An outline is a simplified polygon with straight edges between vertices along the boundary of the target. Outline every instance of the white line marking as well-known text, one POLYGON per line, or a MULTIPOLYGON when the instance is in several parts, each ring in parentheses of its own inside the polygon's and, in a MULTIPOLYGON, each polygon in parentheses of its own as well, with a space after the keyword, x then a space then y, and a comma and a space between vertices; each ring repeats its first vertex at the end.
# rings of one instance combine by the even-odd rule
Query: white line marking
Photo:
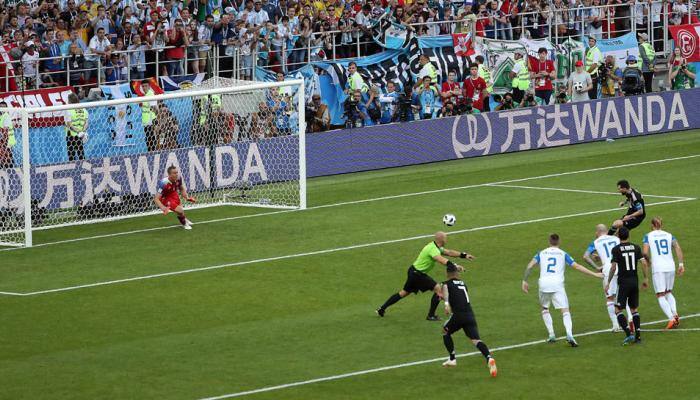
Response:
MULTIPOLYGON (((453 187, 427 191, 415 192, 358 200, 335 203, 309 207, 305 210, 285 210, 214 219, 195 222, 194 225, 223 222, 241 219, 279 214, 292 212, 307 211, 349 205, 359 204, 417 196, 474 188, 506 184, 538 179, 542 179, 621 168, 690 159, 700 157, 700 154, 654 160, 588 169, 521 178, 494 182, 453 187)), ((70 239, 36 244, 32 247, 40 247, 98 239, 155 231, 169 229, 179 228, 178 224, 166 226, 134 230, 93 236, 70 239)), ((10 248, 0 249, 0 252, 5 251, 11 251, 27 249, 26 247, 19 247, 15 248, 10 248)))
POLYGON ((26 294, 13 292, 8 292, 0 291, 0 295, 15 296, 23 296, 26 294))
MULTIPOLYGON (((444 361, 447 357, 443 357, 392 365, 388 366, 325 377, 279 385, 266 387, 257 389, 211 397, 200 399, 203 400, 219 400, 250 395, 260 393, 273 391, 323 382, 337 380, 357 376, 414 366, 444 361)), ((491 349, 492 352, 496 352, 525 347, 546 343, 546 340, 537 340, 519 344, 504 346, 491 349)), ((575 335, 576 337, 589 336, 604 333, 611 333, 610 329, 603 329, 601 330, 591 331, 575 335)), ((457 355, 457 357, 468 357, 482 354, 478 351, 473 352, 457 355)), ((660 320, 642 323, 643 326, 667 322, 667 320, 660 320)), ((696 313, 682 317, 684 319, 698 317, 700 313, 696 313)), ((646 332, 651 330, 644 329, 642 332, 646 332)), ((557 339, 563 340, 564 336, 557 339)))
MULTIPOLYGON (((616 192, 609 192, 586 190, 576 189, 560 188, 548 187, 528 186, 520 185, 498 184, 491 184, 487 186, 508 188, 525 189, 541 190, 546 191, 554 191, 569 192, 591 194, 597 194, 614 195, 621 196, 621 194, 616 192)), ((669 196, 661 195, 643 194, 643 197, 648 198, 682 199, 691 200, 695 200, 695 198, 686 197, 682 196, 669 196)))
POLYGON ((700 328, 677 328, 673 329, 644 329, 641 331, 645 333, 648 332, 689 332, 700 331, 700 328))
MULTIPOLYGON (((23 296, 30 296, 88 288, 157 278, 226 268, 287 259, 303 257, 378 246, 433 237, 434 233, 416 236, 354 245, 295 254, 271 257, 216 265, 162 273, 141 276, 59 288, 36 291, 17 294, 23 296)), ((619 208, 608 209, 556 216, 477 227, 452 231, 448 232, 451 235, 527 224, 605 213, 619 210, 619 208)), ((690 201, 692 199, 678 199, 649 204, 647 207, 690 201)))

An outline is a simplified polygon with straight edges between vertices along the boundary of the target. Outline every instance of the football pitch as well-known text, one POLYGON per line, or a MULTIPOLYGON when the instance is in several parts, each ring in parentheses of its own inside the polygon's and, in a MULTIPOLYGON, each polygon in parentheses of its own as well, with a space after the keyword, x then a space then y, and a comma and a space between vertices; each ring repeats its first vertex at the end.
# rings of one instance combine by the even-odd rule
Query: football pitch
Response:
MULTIPOLYGON (((188 212, 195 225, 191 231, 181 230, 172 214, 34 232, 35 248, 0 250, 0 399, 195 399, 216 398, 275 399, 483 399, 606 399, 627 396, 638 399, 700 399, 700 272, 700 130, 677 133, 322 178, 310 179, 308 189, 309 209, 299 212, 225 206, 188 212), (679 331, 660 331, 666 321, 651 290, 641 291, 640 315, 645 328, 656 330, 643 333, 643 344, 621 347, 622 333, 611 333, 601 281, 569 269, 565 281, 579 348, 570 348, 564 340, 545 345, 546 332, 538 306, 535 270, 528 296, 519 289, 523 271, 535 252, 547 247, 547 234, 557 232, 562 238, 562 246, 579 264, 599 222, 607 224, 624 214, 615 183, 625 178, 646 197, 647 219, 632 234, 631 241, 640 244, 653 215, 663 216, 665 228, 676 236, 685 253, 686 274, 677 278, 674 291, 682 319, 679 331), (461 332, 453 336, 459 356, 458 367, 447 370, 440 365, 446 357, 439 322, 425 321, 430 294, 406 297, 380 318, 373 311, 402 286, 410 263, 438 229, 449 232, 447 247, 475 254, 475 262, 461 262, 482 339, 491 348, 500 368, 498 378, 491 378, 482 357, 461 332), (445 213, 456 214, 457 224, 449 229, 440 222, 445 213)), ((558 337, 564 334, 560 312, 552 312, 558 337)), ((444 281, 444 268, 436 267, 431 276, 444 281)))

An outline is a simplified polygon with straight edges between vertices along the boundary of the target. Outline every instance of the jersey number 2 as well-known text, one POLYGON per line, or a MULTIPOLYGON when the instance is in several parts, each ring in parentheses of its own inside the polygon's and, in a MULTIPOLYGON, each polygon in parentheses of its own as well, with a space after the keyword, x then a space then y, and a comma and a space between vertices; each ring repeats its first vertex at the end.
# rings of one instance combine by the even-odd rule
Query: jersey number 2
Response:
POLYGON ((553 269, 552 268, 556 266, 557 262, 557 259, 553 257, 550 257, 549 259, 548 257, 547 272, 551 273, 555 273, 557 272, 553 269))

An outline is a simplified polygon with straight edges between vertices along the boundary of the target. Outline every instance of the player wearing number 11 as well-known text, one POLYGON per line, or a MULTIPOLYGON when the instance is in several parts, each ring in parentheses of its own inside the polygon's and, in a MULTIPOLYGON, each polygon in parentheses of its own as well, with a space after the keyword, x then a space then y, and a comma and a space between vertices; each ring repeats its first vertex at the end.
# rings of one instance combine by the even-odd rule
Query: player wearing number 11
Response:
POLYGON ((611 269, 606 284, 605 290, 608 291, 612 280, 617 272, 618 288, 615 307, 619 325, 624 329, 626 336, 622 344, 625 345, 635 342, 641 342, 640 317, 638 312, 639 298, 639 289, 637 269, 637 264, 640 260, 643 266, 644 278, 642 286, 644 288, 648 287, 648 265, 647 261, 643 256, 641 248, 637 245, 629 242, 629 230, 623 226, 618 229, 617 235, 620 239, 620 244, 614 247, 611 251, 612 256, 611 269), (632 313, 635 330, 635 336, 631 335, 630 329, 627 324, 627 319, 623 312, 628 305, 632 313))
POLYGON ((540 267, 539 290, 539 299, 542 310, 542 317, 549 335, 548 342, 553 343, 556 339, 553 327, 553 321, 549 309, 552 302, 555 308, 561 310, 566 333, 566 340, 573 348, 578 346, 573 336, 573 330, 567 295, 564 286, 564 280, 565 266, 568 265, 581 272, 602 279, 603 273, 594 272, 575 262, 569 254, 559 248, 560 238, 558 234, 554 233, 549 236, 549 247, 537 253, 526 267, 522 283, 522 289, 525 293, 529 293, 529 285, 527 281, 532 269, 538 263, 540 267))

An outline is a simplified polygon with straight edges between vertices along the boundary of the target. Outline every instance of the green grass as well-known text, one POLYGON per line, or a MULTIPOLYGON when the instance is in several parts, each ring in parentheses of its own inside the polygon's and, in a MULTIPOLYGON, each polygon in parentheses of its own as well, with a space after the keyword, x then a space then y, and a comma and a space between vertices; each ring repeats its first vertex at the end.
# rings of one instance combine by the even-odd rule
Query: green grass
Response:
MULTIPOLYGON (((379 319, 372 311, 401 286, 408 266, 428 239, 414 239, 381 245, 33 296, 0 296, 0 399, 150 398, 196 399, 445 356, 439 325, 424 320, 430 296, 425 294, 404 299, 379 319)), ((0 291, 24 293, 425 235, 444 228, 440 219, 446 211, 458 215, 454 231, 614 208, 620 199, 612 195, 518 189, 488 186, 196 225, 192 231, 168 229, 0 252, 0 291)), ((691 399, 700 397, 697 365, 700 360, 700 332, 647 333, 643 346, 619 347, 623 335, 607 333, 580 337, 580 348, 542 344, 496 352, 500 375, 491 380, 480 356, 461 358, 457 369, 446 371, 436 362, 250 395, 251 399, 392 399, 405 398, 460 399, 464 398, 535 399, 575 398, 604 399, 625 395, 643 399, 691 399)), ((695 131, 355 174, 309 180, 308 199, 313 206, 690 155, 700 154, 700 132, 695 131)), ((609 223, 622 212, 615 211, 452 234, 447 247, 470 250, 478 257, 465 274, 483 340, 492 348, 543 339, 545 335, 534 290, 527 296, 519 290, 523 269, 536 250, 546 247, 546 234, 557 231, 563 238, 562 247, 579 261, 598 223, 609 223)), ((700 197, 700 157, 525 181, 521 185, 612 192, 619 178, 629 179, 643 194, 700 197)), ((688 273, 676 281, 676 296, 681 314, 700 313, 699 241, 700 201, 651 206, 648 214, 662 216, 685 250, 688 273)), ((572 270, 567 272, 567 287, 576 333, 609 328, 600 282, 572 270)), ((175 218, 156 216, 35 232, 35 242, 45 243, 173 225, 175 218)), ((189 218, 195 222, 268 211, 263 209, 225 207, 192 211, 189 218)), ((643 322, 664 318, 652 293, 643 291, 640 310, 643 322)), ((475 351, 461 333, 454 337, 459 353, 475 351)), ((649 221, 633 232, 633 241, 640 242, 649 221)), ((700 328, 700 317, 683 321, 682 326, 700 328)), ((553 313, 557 334, 564 334, 560 316, 553 313)), ((647 198, 648 205, 666 200, 647 198)), ((443 278, 438 268, 433 277, 443 278)))

